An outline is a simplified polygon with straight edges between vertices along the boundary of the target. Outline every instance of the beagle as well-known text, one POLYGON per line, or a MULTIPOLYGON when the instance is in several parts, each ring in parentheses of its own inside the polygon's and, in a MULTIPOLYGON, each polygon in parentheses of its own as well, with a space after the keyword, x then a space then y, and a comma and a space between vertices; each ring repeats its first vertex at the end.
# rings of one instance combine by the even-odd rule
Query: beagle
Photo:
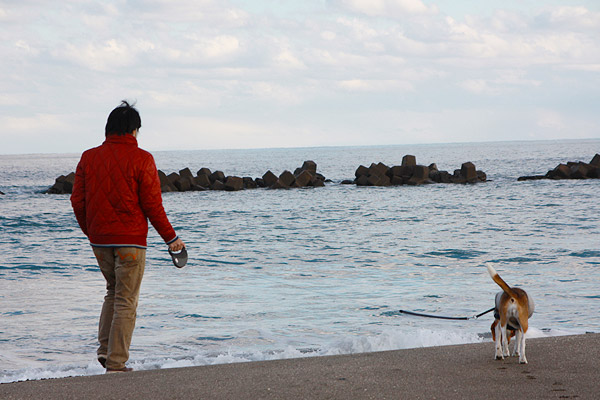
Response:
POLYGON ((527 363, 525 352, 525 335, 528 329, 528 320, 533 314, 535 306, 532 298, 522 289, 515 287, 512 288, 502 279, 491 265, 486 265, 491 278, 504 290, 496 294, 495 301, 495 320, 492 326, 492 331, 495 344, 495 358, 499 360, 509 355, 508 345, 510 338, 507 334, 507 328, 516 332, 516 341, 512 355, 519 355, 519 362, 523 364, 527 363))

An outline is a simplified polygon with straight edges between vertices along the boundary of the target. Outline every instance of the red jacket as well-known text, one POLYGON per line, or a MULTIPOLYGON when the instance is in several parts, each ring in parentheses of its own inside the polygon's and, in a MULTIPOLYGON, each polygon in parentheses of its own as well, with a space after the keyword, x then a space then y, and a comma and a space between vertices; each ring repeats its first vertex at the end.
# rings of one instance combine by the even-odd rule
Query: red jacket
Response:
POLYGON ((78 222, 82 230, 88 237, 92 246, 108 247, 125 246, 146 247, 149 220, 163 239, 168 244, 176 240, 177 236, 169 221, 163 208, 160 184, 154 160, 151 154, 139 148, 135 137, 129 133, 123 136, 109 135, 101 146, 85 151, 77 167, 71 202, 78 222))

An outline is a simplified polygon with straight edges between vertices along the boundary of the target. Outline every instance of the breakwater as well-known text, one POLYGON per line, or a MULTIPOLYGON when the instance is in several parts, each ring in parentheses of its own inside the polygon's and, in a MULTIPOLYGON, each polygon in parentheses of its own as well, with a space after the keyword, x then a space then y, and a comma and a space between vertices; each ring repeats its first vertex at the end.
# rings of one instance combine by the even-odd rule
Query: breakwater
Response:
MULTIPOLYGON (((286 169, 278 175, 269 170, 260 177, 226 175, 222 170, 211 171, 208 167, 200 168, 194 175, 189 167, 168 174, 158 169, 162 192, 179 192, 212 190, 235 191, 260 188, 279 189, 287 189, 309 187, 321 187, 331 181, 317 171, 317 165, 314 161, 308 160, 292 172, 286 169)), ((416 185, 439 183, 470 184, 487 181, 487 175, 484 171, 478 170, 472 162, 466 162, 452 172, 439 170, 436 163, 425 165, 417 164, 415 155, 404 155, 401 165, 389 166, 381 162, 374 162, 368 167, 361 165, 354 171, 355 179, 341 181, 342 184, 354 184, 358 186, 383 186, 416 185)), ((600 154, 596 154, 590 162, 574 161, 559 164, 544 175, 519 176, 518 181, 547 179, 600 179, 600 154)), ((53 185, 44 192, 51 194, 71 194, 76 174, 72 172, 58 177, 53 185)))
POLYGON ((377 163, 372 163, 368 168, 362 165, 357 168, 354 181, 346 180, 341 183, 347 184, 355 184, 359 186, 374 186, 411 185, 417 185, 435 183, 459 183, 461 184, 483 182, 487 181, 487 176, 485 172, 477 170, 475 166, 472 162, 467 162, 462 164, 460 169, 456 169, 451 175, 448 171, 440 171, 434 162, 428 166, 416 164, 416 157, 412 155, 405 155, 402 160, 402 165, 389 167, 381 162, 377 163))
MULTIPOLYGON (((167 174, 159 169, 158 173, 162 192, 179 192, 212 190, 235 191, 260 188, 279 189, 287 189, 313 187, 322 187, 331 181, 317 171, 317 164, 311 160, 307 160, 292 172, 286 169, 278 175, 270 170, 266 171, 261 177, 227 175, 221 170, 214 171, 206 167, 201 168, 194 174, 190 168, 184 168, 178 171, 167 174)), ((355 172, 356 180, 342 180, 341 184, 355 184, 359 186, 370 186, 417 185, 429 183, 469 183, 484 182, 488 179, 486 173, 477 169, 473 163, 469 162, 463 163, 460 168, 451 173, 438 169, 435 163, 426 166, 417 164, 415 155, 405 155, 400 166, 389 167, 382 162, 372 163, 370 167, 360 165, 355 172)), ((54 194, 71 194, 76 174, 72 172, 66 175, 59 176, 54 183, 45 193, 54 194)))
POLYGON ((581 162, 582 161, 562 163, 558 165, 553 169, 549 170, 545 175, 540 175, 522 176, 518 178, 519 181, 549 179, 557 180, 566 179, 600 179, 600 154, 596 154, 589 163, 581 162))

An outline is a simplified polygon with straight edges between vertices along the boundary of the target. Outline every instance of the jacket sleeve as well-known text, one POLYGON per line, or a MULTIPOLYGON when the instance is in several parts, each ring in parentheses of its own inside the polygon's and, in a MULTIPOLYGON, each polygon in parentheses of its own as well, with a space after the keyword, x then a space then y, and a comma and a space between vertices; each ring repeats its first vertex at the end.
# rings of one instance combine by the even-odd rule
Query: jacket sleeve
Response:
POLYGON ((178 238, 168 219, 163 206, 160 182, 153 156, 148 153, 148 155, 140 172, 139 191, 139 198, 141 209, 159 234, 168 245, 173 242, 178 238))
POLYGON ((85 179, 83 163, 83 156, 77 166, 75 179, 74 182, 72 194, 70 198, 72 207, 79 225, 84 234, 88 237, 86 215, 85 192, 85 179))

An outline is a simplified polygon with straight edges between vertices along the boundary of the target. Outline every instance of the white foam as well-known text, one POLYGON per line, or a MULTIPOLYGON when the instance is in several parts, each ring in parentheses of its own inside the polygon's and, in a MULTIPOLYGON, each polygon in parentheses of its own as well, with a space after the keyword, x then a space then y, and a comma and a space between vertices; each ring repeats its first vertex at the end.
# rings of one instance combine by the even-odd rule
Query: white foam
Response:
MULTIPOLYGON (((277 350, 260 351, 246 348, 236 348, 230 347, 220 352, 200 352, 189 356, 178 358, 149 358, 141 360, 132 360, 128 365, 136 370, 160 369, 220 364, 306 357, 372 352, 408 348, 467 343, 481 341, 477 335, 457 331, 453 332, 422 329, 416 329, 412 331, 388 329, 379 334, 368 336, 347 336, 340 339, 313 349, 302 351, 290 345, 277 350)), ((85 366, 73 365, 65 365, 57 367, 22 369, 0 376, 0 383, 30 380, 86 375, 96 375, 105 372, 97 362, 94 361, 85 366)))
POLYGON ((561 336, 576 335, 585 334, 585 331, 574 329, 568 330, 570 329, 561 329, 543 330, 533 327, 529 327, 526 336, 528 338, 539 338, 546 337, 561 336))
POLYGON ((75 376, 90 375, 96 375, 104 373, 104 369, 95 361, 84 366, 68 364, 44 368, 29 368, 12 371, 4 375, 0 375, 0 383, 5 383, 21 381, 60 378, 75 376))
POLYGON ((372 336, 363 336, 347 337, 336 343, 328 349, 324 350, 322 355, 351 354, 356 353, 394 350, 412 348, 437 346, 457 344, 473 343, 481 341, 481 338, 476 334, 458 330, 454 331, 437 331, 426 329, 404 329, 401 331, 394 329, 388 328, 378 335, 372 336))
MULTIPOLYGON (((178 358, 148 358, 140 360, 132 360, 127 364, 135 370, 166 369, 173 368, 281 359, 361 353, 438 346, 474 343, 485 341, 480 335, 459 329, 451 330, 437 330, 414 328, 410 327, 401 329, 386 328, 378 334, 360 336, 356 335, 349 335, 310 350, 302 351, 292 346, 287 346, 280 349, 260 351, 254 349, 229 347, 221 351, 214 352, 203 351, 178 358)), ((0 376, 0 383, 88 375, 96 375, 104 373, 104 369, 95 360, 85 365, 71 365, 53 366, 46 368, 32 368, 12 371, 0 376)), ((532 338, 578 334, 585 333, 581 332, 559 330, 545 331, 531 327, 528 332, 528 338, 532 338)))

